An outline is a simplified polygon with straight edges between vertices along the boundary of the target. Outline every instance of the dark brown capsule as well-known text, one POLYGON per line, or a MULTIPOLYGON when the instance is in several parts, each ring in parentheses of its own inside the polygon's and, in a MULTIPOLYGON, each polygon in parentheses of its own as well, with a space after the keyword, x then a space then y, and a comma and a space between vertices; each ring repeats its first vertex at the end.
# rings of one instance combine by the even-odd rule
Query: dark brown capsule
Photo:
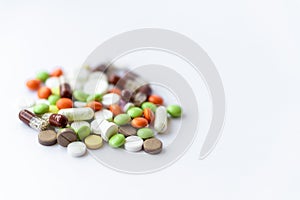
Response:
POLYGON ((68 122, 68 118, 66 116, 59 114, 52 114, 49 116, 49 120, 48 120, 50 124, 50 125, 58 127, 62 127, 63 128, 67 126, 68 122))
POLYGON ((99 65, 91 70, 93 71, 91 72, 98 72, 96 71, 105 72, 106 71, 107 65, 105 64, 101 64, 99 65))
POLYGON ((62 83, 61 85, 60 83, 59 91, 60 89, 60 94, 61 98, 67 98, 72 99, 72 93, 71 86, 67 83, 62 83))
POLYGON ((113 73, 112 73, 108 75, 108 82, 111 84, 116 85, 120 79, 120 76, 117 75, 113 73))
POLYGON ((121 99, 125 101, 126 102, 130 101, 130 100, 132 97, 132 92, 127 89, 123 89, 121 92, 121 99))
POLYGON ((152 88, 147 84, 145 85, 144 85, 139 88, 138 87, 138 92, 144 93, 145 95, 150 96, 152 93, 152 88))

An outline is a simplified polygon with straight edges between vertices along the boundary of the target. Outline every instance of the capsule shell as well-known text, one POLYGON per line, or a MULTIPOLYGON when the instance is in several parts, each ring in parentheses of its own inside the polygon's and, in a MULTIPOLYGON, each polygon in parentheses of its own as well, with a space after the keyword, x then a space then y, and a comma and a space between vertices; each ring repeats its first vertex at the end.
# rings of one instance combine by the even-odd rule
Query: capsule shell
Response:
POLYGON ((93 118, 94 117, 94 113, 93 109, 92 109, 88 107, 83 107, 85 108, 73 108, 61 109, 58 113, 58 114, 65 115, 68 119, 68 121, 78 121, 89 120, 93 118))
POLYGON ((62 127, 62 128, 67 126, 68 122, 68 118, 66 116, 59 114, 51 114, 49 118, 49 121, 50 125, 58 127, 62 127))

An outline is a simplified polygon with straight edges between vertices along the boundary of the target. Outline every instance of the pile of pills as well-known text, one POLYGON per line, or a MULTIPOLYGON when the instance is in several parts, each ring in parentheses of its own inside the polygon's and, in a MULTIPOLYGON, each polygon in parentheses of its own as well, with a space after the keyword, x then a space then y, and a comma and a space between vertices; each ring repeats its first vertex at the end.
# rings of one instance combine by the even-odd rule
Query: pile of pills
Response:
POLYGON ((26 102, 19 113, 19 119, 30 127, 39 132, 38 136, 38 140, 40 144, 47 146, 53 145, 57 143, 62 146, 67 148, 68 153, 73 156, 78 157, 84 155, 87 149, 98 149, 102 147, 104 142, 108 143, 111 148, 122 148, 128 151, 133 152, 143 151, 150 154, 157 154, 161 152, 163 147, 163 142, 154 136, 166 132, 168 125, 168 119, 181 117, 182 113, 181 107, 177 104, 164 106, 164 101, 162 97, 153 93, 151 86, 137 74, 112 67, 108 68, 104 65, 101 65, 95 68, 86 67, 82 68, 75 82, 67 81, 66 76, 61 68, 56 69, 50 73, 46 71, 38 73, 35 78, 27 81, 26 85, 29 90, 36 91, 38 100, 26 102))

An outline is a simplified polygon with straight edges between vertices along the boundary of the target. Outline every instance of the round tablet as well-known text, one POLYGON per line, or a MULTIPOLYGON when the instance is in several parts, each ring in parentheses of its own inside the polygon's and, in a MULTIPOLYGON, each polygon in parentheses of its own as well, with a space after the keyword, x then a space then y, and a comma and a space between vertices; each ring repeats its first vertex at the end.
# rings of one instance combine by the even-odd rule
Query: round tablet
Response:
POLYGON ((135 152, 140 151, 142 149, 143 143, 143 139, 139 138, 141 137, 135 136, 128 136, 125 140, 124 148, 128 151, 135 152))
POLYGON ((92 149, 99 149, 102 145, 102 141, 103 141, 101 137, 98 135, 90 135, 86 137, 84 141, 85 145, 86 143, 87 148, 92 149))
POLYGON ((150 154, 157 154, 161 152, 162 148, 162 143, 159 139, 155 138, 151 138, 146 140, 145 140, 143 145, 144 151, 150 154))
POLYGON ((67 148, 68 154, 74 157, 79 157, 84 155, 86 151, 86 145, 82 142, 76 141, 78 142, 73 142, 69 144, 68 144, 67 148))
POLYGON ((40 144, 47 146, 49 146, 53 145, 57 143, 57 135, 55 131, 51 130, 44 130, 46 131, 41 131, 38 136, 38 140, 40 144))
POLYGON ((65 128, 60 130, 59 131, 59 132, 57 136, 57 140, 58 144, 64 147, 65 147, 69 146, 67 145, 73 142, 77 141, 77 136, 73 129, 69 128, 65 128))

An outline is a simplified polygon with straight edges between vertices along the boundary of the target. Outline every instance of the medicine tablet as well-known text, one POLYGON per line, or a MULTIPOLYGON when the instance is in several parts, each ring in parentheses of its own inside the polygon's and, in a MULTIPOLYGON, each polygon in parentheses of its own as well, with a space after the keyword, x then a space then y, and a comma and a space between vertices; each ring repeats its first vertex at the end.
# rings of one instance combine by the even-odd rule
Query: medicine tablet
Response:
POLYGON ((94 119, 105 120, 112 121, 113 117, 113 114, 110 110, 106 109, 102 109, 102 110, 95 112, 94 117, 96 118, 94 119))
POLYGON ((108 88, 108 82, 106 80, 102 79, 98 80, 96 79, 92 79, 88 81, 87 81, 84 86, 83 88, 83 92, 87 94, 95 94, 97 93, 102 94, 106 92, 108 88))
POLYGON ((125 126, 120 126, 118 132, 122 134, 127 137, 128 136, 136 135, 137 134, 137 130, 133 127, 130 125, 123 125, 125 126))
POLYGON ((86 152, 86 145, 82 142, 76 141, 78 142, 73 142, 69 144, 68 144, 67 148, 68 154, 74 157, 78 157, 83 156, 86 152))
POLYGON ((58 77, 50 77, 45 81, 45 85, 49 88, 51 88, 58 87, 60 83, 60 82, 58 77))
POLYGON ((57 135, 57 140, 58 144, 59 144, 64 147, 67 147, 69 143, 71 143, 77 141, 77 136, 75 132, 74 133, 73 129, 67 128, 63 128, 65 129, 61 129, 57 135))
POLYGON ((143 139, 139 138, 141 137, 135 136, 130 136, 126 138, 125 141, 124 147, 127 151, 136 152, 141 150, 143 145, 143 139))
POLYGON ((101 133, 100 125, 103 120, 104 119, 96 119, 92 121, 90 125, 92 133, 100 135, 101 133))
POLYGON ((99 126, 102 138, 106 141, 108 141, 113 135, 117 134, 118 130, 118 126, 112 122, 109 122, 105 120, 103 120, 100 124, 99 126))
POLYGON ((105 94, 102 99, 102 103, 104 106, 108 106, 114 104, 118 104, 120 100, 120 95, 113 93, 107 93, 109 94, 105 94))
POLYGON ((161 152, 162 150, 162 142, 156 138, 151 138, 146 140, 145 139, 143 146, 143 148, 146 153, 153 154, 157 154, 161 152))
POLYGON ((99 149, 102 145, 103 141, 101 137, 98 135, 91 135, 87 136, 84 140, 85 145, 86 143, 87 148, 92 149, 99 149))
POLYGON ((53 145, 57 143, 57 135, 55 131, 51 130, 44 130, 46 131, 41 131, 38 136, 38 139, 39 143, 45 146, 49 146, 53 145))

